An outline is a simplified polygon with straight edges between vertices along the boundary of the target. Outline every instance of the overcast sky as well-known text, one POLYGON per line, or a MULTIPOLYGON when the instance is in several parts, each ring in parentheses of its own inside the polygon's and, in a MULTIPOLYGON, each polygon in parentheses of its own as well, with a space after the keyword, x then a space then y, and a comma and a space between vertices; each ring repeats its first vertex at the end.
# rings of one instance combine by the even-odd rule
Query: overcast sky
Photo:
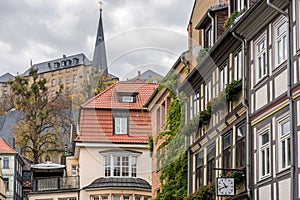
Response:
MULTIPOLYGON (((34 64, 62 57, 63 54, 68 55, 83 53, 91 60, 93 55, 99 16, 99 7, 98 0, 0 0, 0 75, 9 72, 13 74, 22 73, 29 67, 30 60, 31 58, 34 64)), ((136 75, 138 70, 144 71, 149 68, 164 75, 183 51, 187 50, 187 33, 186 29, 191 12, 194 0, 103 0, 103 18, 105 39, 107 50, 108 63, 110 73, 114 74, 123 79, 136 75)))

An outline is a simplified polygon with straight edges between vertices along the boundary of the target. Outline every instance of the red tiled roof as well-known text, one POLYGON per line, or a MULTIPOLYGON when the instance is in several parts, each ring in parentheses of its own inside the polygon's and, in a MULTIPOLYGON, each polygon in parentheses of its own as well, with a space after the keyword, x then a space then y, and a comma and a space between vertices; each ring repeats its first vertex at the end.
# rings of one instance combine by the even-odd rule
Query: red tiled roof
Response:
POLYGON ((9 145, 4 139, 0 138, 0 153, 3 154, 18 154, 18 152, 9 145))
POLYGON ((125 135, 114 135, 110 136, 98 135, 87 135, 81 136, 83 135, 78 135, 75 140, 75 141, 79 142, 88 141, 100 142, 111 143, 134 143, 147 144, 148 142, 148 137, 140 137, 125 135))
POLYGON ((83 108, 116 109, 143 109, 143 106, 155 90, 159 84, 147 83, 141 80, 132 80, 130 81, 124 81, 118 82, 114 84, 101 93, 96 96, 92 98, 82 105, 83 108), (129 103, 119 102, 118 93, 137 93, 136 99, 136 103, 129 103))

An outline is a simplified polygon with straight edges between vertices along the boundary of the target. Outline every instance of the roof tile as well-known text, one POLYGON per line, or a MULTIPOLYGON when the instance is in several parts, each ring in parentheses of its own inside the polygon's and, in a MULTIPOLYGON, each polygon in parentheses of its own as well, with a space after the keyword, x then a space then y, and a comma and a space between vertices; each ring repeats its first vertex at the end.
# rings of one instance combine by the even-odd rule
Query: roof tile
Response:
POLYGON ((0 154, 18 154, 18 152, 9 145, 4 139, 0 138, 0 154))

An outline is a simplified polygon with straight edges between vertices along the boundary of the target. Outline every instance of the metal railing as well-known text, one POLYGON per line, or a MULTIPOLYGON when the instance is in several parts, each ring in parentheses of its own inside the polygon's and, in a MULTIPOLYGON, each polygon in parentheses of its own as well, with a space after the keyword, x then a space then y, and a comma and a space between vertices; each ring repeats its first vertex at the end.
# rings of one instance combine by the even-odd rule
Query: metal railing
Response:
POLYGON ((75 176, 77 177, 66 177, 60 178, 62 177, 52 178, 41 178, 35 179, 33 180, 32 189, 33 192, 48 191, 54 191, 65 190, 78 189, 79 187, 79 177, 75 176))

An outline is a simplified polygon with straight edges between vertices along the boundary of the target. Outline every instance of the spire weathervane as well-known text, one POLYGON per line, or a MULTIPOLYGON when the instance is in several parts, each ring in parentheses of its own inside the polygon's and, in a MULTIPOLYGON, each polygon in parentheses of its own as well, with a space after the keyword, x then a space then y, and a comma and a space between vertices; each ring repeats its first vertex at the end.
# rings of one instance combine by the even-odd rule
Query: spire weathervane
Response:
POLYGON ((103 2, 99 1, 98 2, 100 6, 100 11, 101 11, 104 9, 102 8, 103 2))

